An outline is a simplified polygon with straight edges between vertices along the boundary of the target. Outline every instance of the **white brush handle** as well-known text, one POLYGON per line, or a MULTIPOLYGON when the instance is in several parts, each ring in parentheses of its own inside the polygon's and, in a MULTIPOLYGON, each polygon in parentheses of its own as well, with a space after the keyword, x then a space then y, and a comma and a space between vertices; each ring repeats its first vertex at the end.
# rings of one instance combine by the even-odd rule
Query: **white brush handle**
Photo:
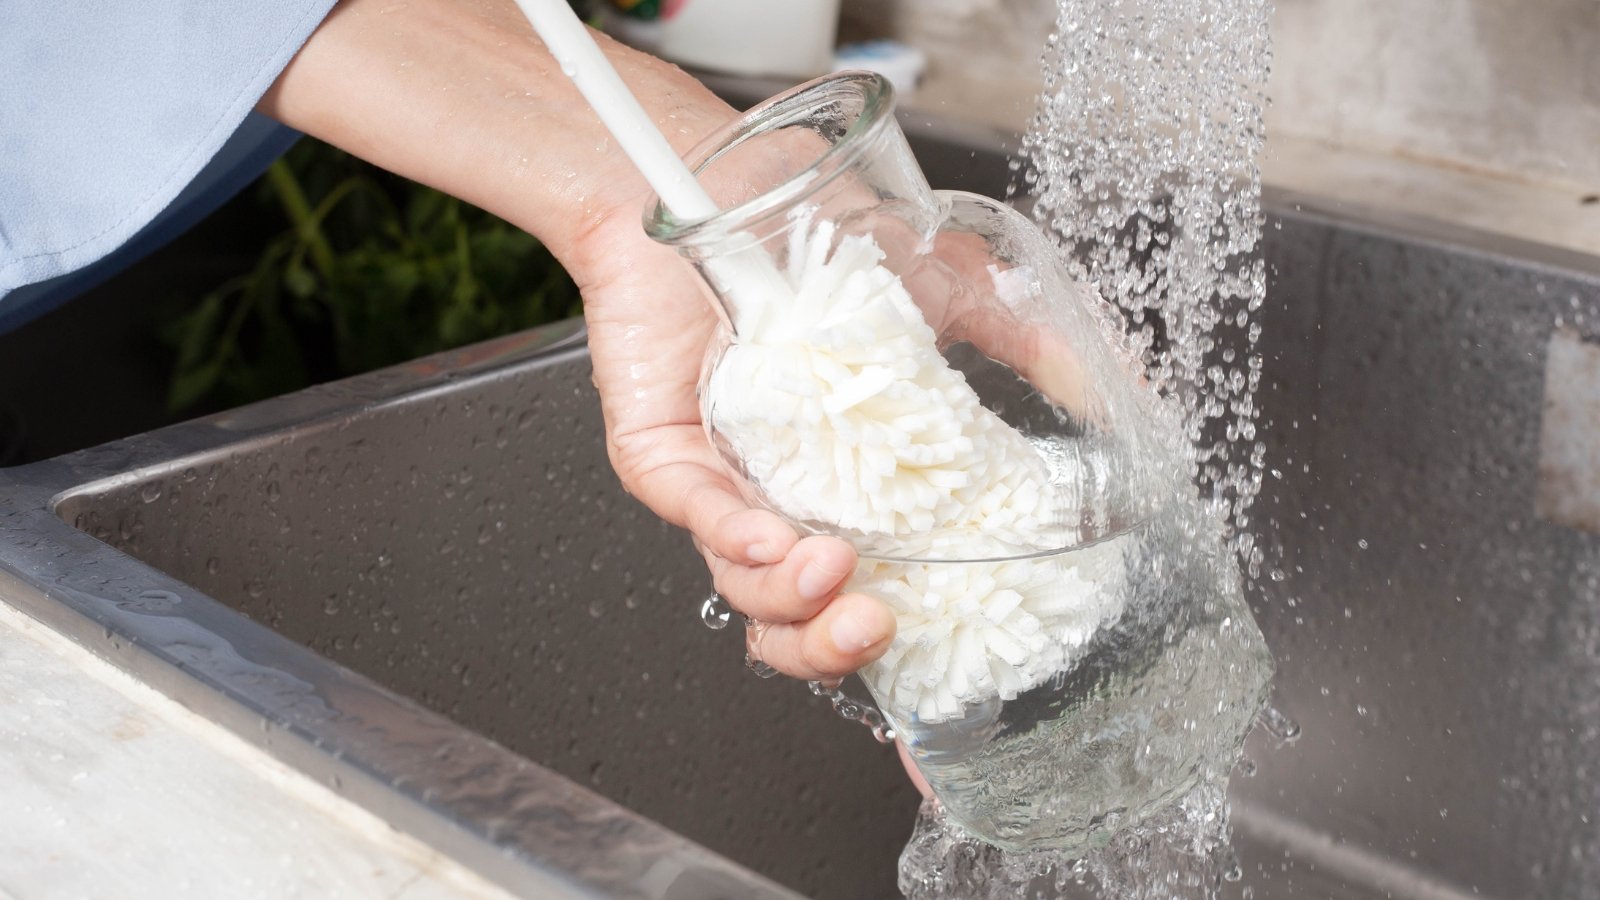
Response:
POLYGON ((565 75, 570 78, 674 217, 687 221, 709 218, 719 210, 614 69, 566 0, 515 0, 554 57, 565 75))
MULTIPOLYGON (((711 218, 720 210, 677 154, 604 55, 566 0, 515 0, 566 75, 570 78, 673 216, 683 222, 711 218)), ((744 329, 755 327, 764 313, 776 303, 792 297, 792 289, 769 255, 758 245, 743 251, 705 261, 727 293, 739 295, 744 329)))

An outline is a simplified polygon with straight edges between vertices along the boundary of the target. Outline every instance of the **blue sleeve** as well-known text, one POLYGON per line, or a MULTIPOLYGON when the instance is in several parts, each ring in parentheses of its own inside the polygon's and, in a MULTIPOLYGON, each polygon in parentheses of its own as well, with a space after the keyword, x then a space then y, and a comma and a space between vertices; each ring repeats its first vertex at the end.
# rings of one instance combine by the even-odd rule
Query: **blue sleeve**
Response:
POLYGON ((178 219, 195 219, 221 200, 204 201, 243 182, 229 174, 253 166, 252 176, 291 141, 293 134, 250 111, 327 13, 334 0, 148 0, 116 4, 83 0, 5 0, 0 3, 0 325, 41 304, 39 287, 69 281, 131 243, 149 244, 178 219))

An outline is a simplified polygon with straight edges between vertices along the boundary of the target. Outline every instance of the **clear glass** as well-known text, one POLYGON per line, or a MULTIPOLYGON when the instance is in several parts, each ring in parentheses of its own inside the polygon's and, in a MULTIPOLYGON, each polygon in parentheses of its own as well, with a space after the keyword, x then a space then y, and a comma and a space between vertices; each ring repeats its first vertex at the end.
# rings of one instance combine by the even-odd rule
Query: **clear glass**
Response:
POLYGON ((1208 781, 1224 779, 1264 698, 1272 662, 1241 593, 1237 570, 1185 481, 1171 412, 1142 385, 1115 318, 1091 291, 1067 278, 1055 248, 1014 209, 975 194, 930 190, 893 116, 891 88, 878 76, 849 72, 806 84, 759 106, 701 146, 689 162, 723 212, 704 221, 678 222, 658 206, 647 216, 646 230, 696 263, 722 313, 722 327, 709 345, 700 395, 708 433, 751 497, 807 530, 844 536, 862 555, 849 587, 883 598, 895 612, 899 630, 887 653, 860 675, 953 819, 983 839, 1007 848, 1073 850, 1094 844, 1208 781))

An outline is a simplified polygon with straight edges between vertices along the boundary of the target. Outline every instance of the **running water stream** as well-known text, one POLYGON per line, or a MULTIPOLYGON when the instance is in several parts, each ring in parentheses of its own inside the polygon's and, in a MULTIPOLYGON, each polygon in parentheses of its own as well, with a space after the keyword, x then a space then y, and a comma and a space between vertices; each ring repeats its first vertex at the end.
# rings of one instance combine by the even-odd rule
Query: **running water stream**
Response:
MULTIPOLYGON (((1058 18, 1043 57, 1045 85, 1015 168, 1038 221, 1058 242, 1074 273, 1119 307, 1141 350, 1151 383, 1181 406, 1192 477, 1209 515, 1223 524, 1238 564, 1253 581, 1264 561, 1251 527, 1250 508, 1261 484, 1265 447, 1256 437, 1260 326, 1253 319, 1265 296, 1265 265, 1257 251, 1262 225, 1259 172, 1265 83, 1270 61, 1267 0, 1058 0, 1058 18)), ((1002 898, 1083 894, 1121 900, 1212 898, 1240 874, 1230 849, 1225 778, 1204 783, 1165 811, 1124 827, 1103 846, 1077 857, 1055 852, 1007 853, 966 836, 930 800, 901 859, 900 889, 912 898, 1002 898)), ((1171 654, 1216 652, 1205 640, 1171 648, 1171 654)))

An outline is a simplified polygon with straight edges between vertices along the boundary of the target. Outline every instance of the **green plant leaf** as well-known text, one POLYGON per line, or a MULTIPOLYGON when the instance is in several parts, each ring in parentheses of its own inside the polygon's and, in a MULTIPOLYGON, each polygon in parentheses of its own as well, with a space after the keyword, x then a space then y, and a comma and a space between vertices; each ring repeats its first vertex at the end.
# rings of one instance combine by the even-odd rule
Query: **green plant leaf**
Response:
POLYGON ((201 365, 189 367, 179 372, 175 372, 170 384, 167 400, 168 408, 173 411, 182 411, 198 403, 216 388, 222 371, 222 364, 220 360, 213 360, 201 365))
POLYGON ((294 297, 309 298, 316 294, 318 287, 317 279, 313 274, 297 261, 293 261, 284 271, 284 285, 294 297))
POLYGON ((169 399, 175 408, 244 402, 326 379, 387 365, 575 314, 582 309, 576 289, 545 248, 529 235, 490 214, 442 194, 372 168, 335 149, 307 139, 271 167, 258 188, 232 201, 283 223, 283 232, 266 245, 250 274, 226 282, 166 320, 160 332, 175 354, 169 399))

